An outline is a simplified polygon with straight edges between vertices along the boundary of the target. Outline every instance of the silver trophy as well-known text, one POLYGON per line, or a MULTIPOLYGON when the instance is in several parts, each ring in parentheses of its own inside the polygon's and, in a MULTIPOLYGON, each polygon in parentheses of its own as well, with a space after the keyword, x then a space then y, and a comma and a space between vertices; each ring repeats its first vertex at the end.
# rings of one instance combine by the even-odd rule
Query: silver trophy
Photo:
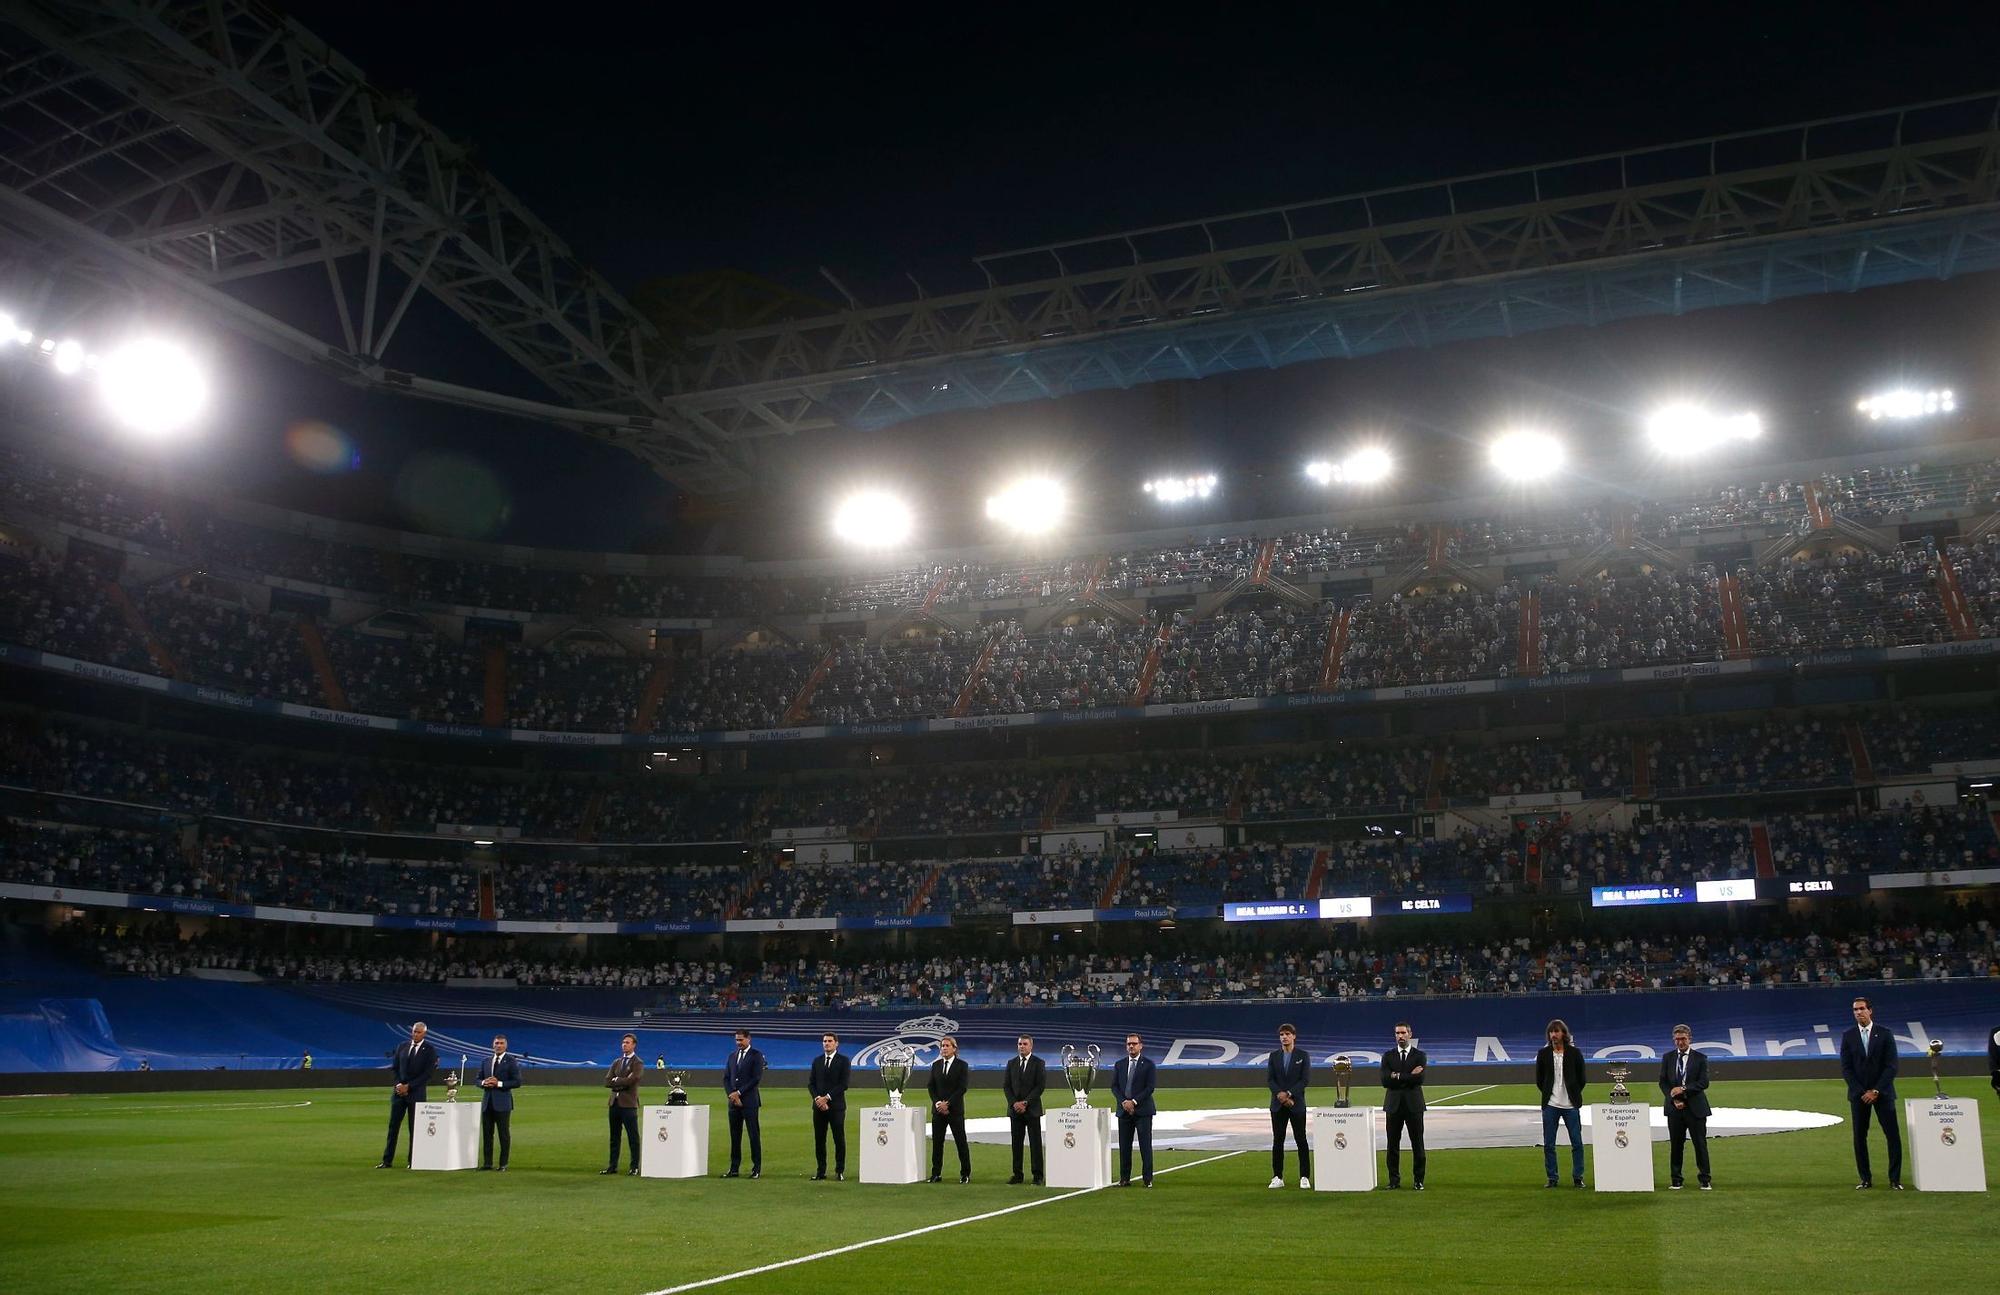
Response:
POLYGON ((1944 1047, 1942 1040, 1933 1038, 1928 1043, 1929 1062, 1937 1100, 1942 1100, 1947 1098, 1942 1085, 1941 1070, 1941 1059, 1944 1047))
POLYGON ((685 1070, 669 1070, 668 1078, 669 1088, 667 1098, 667 1106, 685 1106, 689 1104, 689 1099, 685 1088, 687 1077, 685 1070))
POLYGON ((460 1067, 458 1071, 448 1073, 445 1079, 446 1093, 446 1102, 456 1102, 461 1082, 461 1076, 466 1068, 468 1058, 462 1053, 460 1067))
POLYGON ((1062 1071, 1074 1094, 1073 1107, 1079 1109, 1090 1109, 1089 1093, 1094 1083, 1100 1050, 1097 1045, 1091 1044, 1080 1050, 1073 1045, 1064 1045, 1061 1051, 1062 1071))
POLYGON ((1606 1073, 1611 1081, 1609 1100, 1613 1104, 1630 1103, 1633 1099, 1626 1083, 1631 1073, 1631 1065, 1621 1062, 1614 1062, 1606 1067, 1606 1073))
POLYGON ((906 1045, 890 1044, 880 1050, 880 1074, 888 1095, 888 1104, 891 1109, 903 1109, 902 1094, 910 1082, 916 1050, 906 1045))
POLYGON ((1351 1108, 1352 1060, 1346 1053, 1334 1056, 1333 1063, 1334 1081, 1336 1096, 1335 1107, 1339 1109, 1351 1108))

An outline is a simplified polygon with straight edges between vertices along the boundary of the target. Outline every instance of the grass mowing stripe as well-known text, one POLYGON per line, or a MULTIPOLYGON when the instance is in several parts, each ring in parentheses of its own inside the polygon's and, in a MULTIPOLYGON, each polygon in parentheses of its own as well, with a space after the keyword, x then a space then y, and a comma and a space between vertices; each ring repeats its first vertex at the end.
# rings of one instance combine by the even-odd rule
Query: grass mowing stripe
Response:
MULTIPOLYGON (((883 1237, 868 1239, 819 1252, 778 1261, 734 1272, 647 1292, 646 1295, 674 1295, 797 1266, 924 1235, 1014 1214, 1041 1206, 1092 1194, 1108 1188, 1092 1187, 1069 1191, 979 1214, 941 1222, 883 1237)), ((1157 1170, 1155 1176, 1219 1161, 1247 1153, 1237 1150, 1157 1170)))
POLYGON ((1428 1099, 1427 1104, 1432 1105, 1484 1092, 1491 1091, 1500 1085, 1492 1084, 1451 1094, 1441 1097, 1428 1099))

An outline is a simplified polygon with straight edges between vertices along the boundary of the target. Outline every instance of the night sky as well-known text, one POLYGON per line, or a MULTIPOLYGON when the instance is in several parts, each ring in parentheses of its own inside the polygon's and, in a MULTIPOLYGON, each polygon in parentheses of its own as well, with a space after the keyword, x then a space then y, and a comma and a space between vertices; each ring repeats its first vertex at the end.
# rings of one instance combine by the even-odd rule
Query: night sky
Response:
MULTIPOLYGON (((1501 8, 1396 23, 1325 5, 1307 14, 1246 7, 952 7, 829 10, 799 17, 765 6, 473 6, 349 2, 282 5, 388 89, 413 93, 420 112, 461 141, 578 253, 624 291, 651 277, 731 267, 832 302, 823 265, 868 304, 907 298, 912 273, 934 294, 975 286, 972 256, 997 250, 1352 191, 1995 89, 2000 6, 1816 7, 1809 27, 1792 6, 1501 8)), ((545 427, 345 390, 237 341, 217 341, 229 366, 228 414, 180 468, 220 477, 274 502, 371 521, 534 544, 803 553, 827 551, 816 517, 828 484, 894 472, 931 508, 935 540, 981 539, 937 519, 973 511, 986 476, 1038 453, 1077 473, 1113 502, 1148 468, 1214 468, 1226 489, 1206 520, 1310 507, 1296 465, 1360 428, 1389 432, 1417 463, 1447 463, 1500 416, 1529 412, 1583 433, 1628 432, 1640 405, 1668 391, 1697 391, 1764 410, 1773 425, 1767 457, 1827 452, 1805 429, 1847 428, 1854 396, 1878 381, 1907 378, 2000 398, 2000 281, 1975 278, 1340 362, 933 419, 878 433, 813 435, 781 449, 751 500, 721 511, 677 495, 620 453, 545 427), (359 458, 331 476, 304 473, 284 454, 284 428, 308 418, 340 428, 359 458), (425 505, 423 475, 469 469, 490 479, 488 501, 456 515, 425 505)), ((435 307, 412 315, 388 362, 454 380, 524 389, 477 335, 435 307)), ((1113 503, 1099 520, 1130 525, 1113 503)))

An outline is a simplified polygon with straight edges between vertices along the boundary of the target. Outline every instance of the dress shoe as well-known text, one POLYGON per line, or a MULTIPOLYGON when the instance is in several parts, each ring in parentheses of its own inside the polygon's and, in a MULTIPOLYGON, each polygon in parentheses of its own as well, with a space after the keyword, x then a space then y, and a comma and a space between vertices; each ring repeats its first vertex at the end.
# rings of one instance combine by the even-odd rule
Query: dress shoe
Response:
POLYGON ((809 1175, 809 1181, 823 1181, 828 1177, 822 1170, 809 1175))
POLYGON ((1007 1185, 1021 1185, 1024 1181, 1024 1176, 1019 1173, 1015 1173, 1007 1179, 1007 1185))
POLYGON ((1128 1180, 1120 1179, 1111 1185, 1117 1188, 1129 1188, 1131 1184, 1128 1180))
POLYGON ((1389 1180, 1385 1186, 1385 1190, 1399 1190, 1401 1185, 1399 1181, 1395 1180, 1389 1180))
POLYGON ((1856 1184, 1856 1190, 1866 1190, 1872 1188, 1872 1182, 1864 1180, 1856 1184))
POLYGON ((599 1171, 599 1176, 614 1175, 618 1173, 616 1166, 610 1166, 599 1171))
POLYGON ((637 1166, 630 1168, 627 1172, 627 1176, 640 1176, 641 1171, 637 1166))
POLYGON ((1549 1178, 1545 1184, 1545 1188, 1557 1188, 1559 1184, 1558 1180, 1554 1178, 1549 1178))
POLYGON ((726 1179, 737 1178, 741 1176, 738 1170, 732 1168, 720 1176, 726 1179))
POLYGON ((504 1164, 497 1167, 496 1172, 507 1172, 509 1167, 504 1164))
POLYGON ((374 1168, 381 1169, 389 1169, 393 1168, 392 1164, 386 1160, 377 1164, 374 1168))
POLYGON ((934 1184, 943 1182, 941 1173, 933 1173, 926 1181, 934 1184))
POLYGON ((1577 1188, 1583 1188, 1585 1185, 1585 1181, 1583 1177, 1577 1177, 1573 1179, 1573 1186, 1577 1188))
POLYGON ((1032 1185, 1039 1187, 1046 1186, 1045 1178, 1041 1176, 1035 1176, 1032 1180, 1032 1185))
POLYGON ((761 1177, 761 1169, 753 1169, 749 1175, 750 1179, 755 1180, 761 1177))

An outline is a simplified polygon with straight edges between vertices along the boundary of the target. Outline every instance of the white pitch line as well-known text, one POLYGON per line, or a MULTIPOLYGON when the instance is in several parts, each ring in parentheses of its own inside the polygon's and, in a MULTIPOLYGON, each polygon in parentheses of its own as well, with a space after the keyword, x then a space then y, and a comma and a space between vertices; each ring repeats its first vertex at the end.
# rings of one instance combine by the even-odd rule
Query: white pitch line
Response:
POLYGON ((1493 1090, 1501 1085, 1493 1084, 1448 1095, 1440 1098, 1430 1099, 1428 1105, 1434 1105, 1459 1098, 1493 1090))
MULTIPOLYGON (((112 1106, 86 1108, 93 1119, 111 1115, 130 1113, 168 1111, 257 1110, 296 1109, 309 1107, 313 1104, 310 1100, 287 1103, 240 1103, 218 1104, 160 1104, 133 1106, 112 1106)), ((61 1107, 50 1109, 0 1109, 0 1117, 56 1117, 78 1113, 74 1107, 61 1107)))
MULTIPOLYGON (((1070 1191, 975 1215, 934 1224, 892 1235, 862 1241, 815 1253, 774 1262, 728 1274, 698 1280, 646 1293, 646 1295, 674 1295, 779 1270, 956 1227, 988 1220, 1106 1190, 1101 1186, 1070 1191)), ((1237 1150, 1158 1170, 1156 1176, 1198 1166, 1247 1153, 1247 1150, 1237 1150)))

